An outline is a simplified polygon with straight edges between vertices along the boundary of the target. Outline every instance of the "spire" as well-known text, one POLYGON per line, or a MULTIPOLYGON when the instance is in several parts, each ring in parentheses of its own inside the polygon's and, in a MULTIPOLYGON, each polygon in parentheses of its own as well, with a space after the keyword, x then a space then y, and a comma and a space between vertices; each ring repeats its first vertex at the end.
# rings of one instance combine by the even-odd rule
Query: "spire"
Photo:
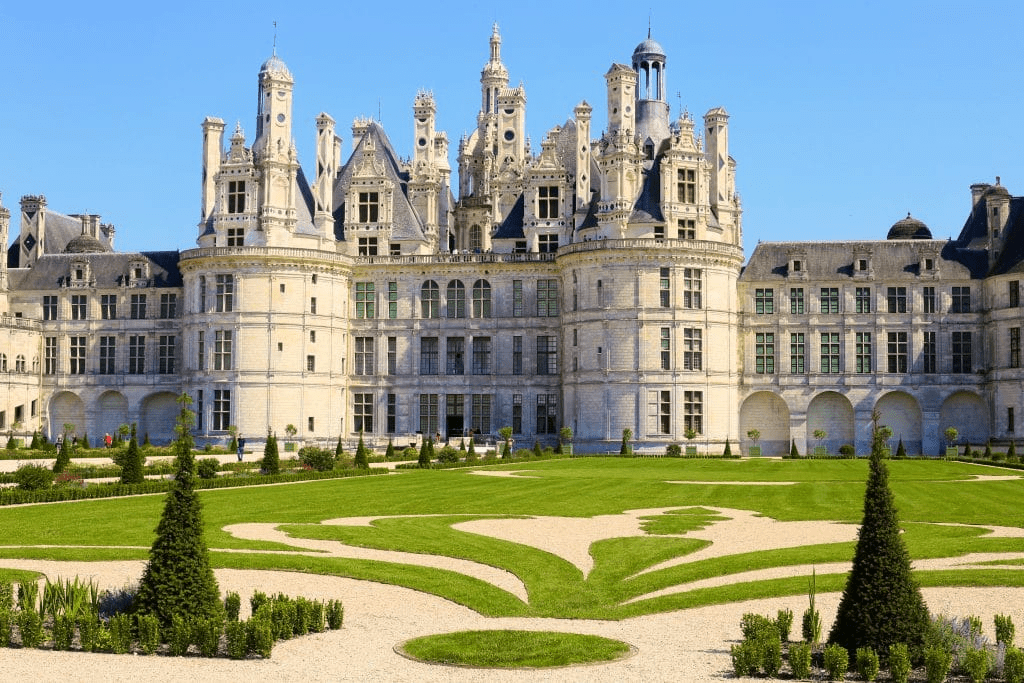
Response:
POLYGON ((501 37, 499 31, 498 23, 496 21, 493 25, 492 35, 490 39, 490 62, 494 63, 495 62, 500 63, 501 59, 500 55, 501 37))

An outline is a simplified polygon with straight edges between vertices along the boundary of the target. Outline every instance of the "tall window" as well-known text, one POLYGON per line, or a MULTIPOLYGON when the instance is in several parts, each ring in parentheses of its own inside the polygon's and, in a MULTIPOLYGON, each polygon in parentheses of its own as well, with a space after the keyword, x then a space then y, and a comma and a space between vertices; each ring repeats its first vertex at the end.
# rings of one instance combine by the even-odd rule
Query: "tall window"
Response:
POLYGON ((389 375, 397 375, 397 338, 392 336, 393 337, 387 337, 387 371, 389 375))
POLYGON ((702 270, 693 268, 684 268, 683 273, 683 307, 689 309, 702 309, 702 270))
POLYGON ((176 293, 162 293, 160 301, 160 317, 164 319, 176 318, 176 293))
POLYGON ((660 307, 667 308, 671 306, 671 289, 670 268, 662 267, 659 274, 659 299, 660 307))
POLYGON ((973 371, 972 362, 972 343, 971 332, 958 332, 952 332, 952 367, 951 371, 954 373, 970 373, 973 371))
POLYGON ((58 316, 58 297, 55 295, 43 295, 42 312, 42 316, 43 320, 56 320, 58 316))
POLYGON ((200 330, 197 334, 197 369, 203 372, 206 368, 205 357, 205 331, 200 330))
POLYGON ((86 336, 73 336, 69 338, 70 346, 70 374, 85 374, 86 336))
POLYGON ((464 375, 464 368, 465 342, 464 337, 448 337, 446 341, 446 374, 451 375, 464 375))
POLYGON ((820 293, 820 313, 833 314, 839 312, 839 299, 838 288, 821 288, 820 293))
POLYGON ((660 330, 660 366, 662 370, 667 370, 671 369, 671 329, 663 326, 660 330))
POLYGON ((49 376, 57 373, 57 337, 46 337, 44 340, 44 374, 49 376))
POLYGON ((397 395, 393 393, 389 393, 387 396, 387 404, 386 429, 388 433, 393 433, 397 431, 397 395))
POLYGON ((555 336, 537 336, 537 374, 542 375, 553 375, 558 374, 557 355, 557 341, 555 336))
POLYGON ((129 335, 129 347, 128 374, 145 374, 145 335, 129 335))
POLYGON ((648 394, 647 419, 647 433, 653 435, 666 435, 671 433, 671 392, 666 390, 650 390, 648 394))
POLYGON ((482 240, 482 228, 478 225, 472 225, 469 231, 469 249, 477 254, 481 250, 483 245, 482 240))
POLYGON ((374 339, 371 337, 360 336, 354 338, 355 356, 355 364, 354 375, 373 375, 375 371, 374 364, 374 339))
POLYGON ((72 320, 87 320, 87 300, 85 295, 72 295, 70 300, 71 308, 71 316, 72 320))
POLYGON ((1015 431, 1015 411, 1013 406, 1007 406, 1007 432, 1012 433, 1015 431))
POLYGON ((421 337, 420 370, 420 375, 434 375, 438 374, 439 368, 439 343, 437 337, 421 337))
POLYGON ((923 288, 923 313, 936 313, 936 302, 935 287, 931 286, 927 286, 923 288))
POLYGON ((1012 368, 1020 368, 1020 327, 1013 327, 1009 329, 1009 366, 1012 368))
POLYGON ((840 372, 840 350, 839 333, 833 332, 828 333, 821 333, 820 360, 820 372, 826 374, 836 374, 840 372))
POLYGON ((198 312, 202 313, 206 313, 207 298, 206 277, 202 274, 198 279, 198 312))
POLYGON ((375 285, 371 282, 357 282, 355 295, 356 315, 356 319, 370 319, 375 318, 375 285))
POLYGON ((491 337, 473 337, 472 350, 473 355, 472 362, 472 370, 474 375, 483 375, 490 374, 491 370, 491 337))
POLYGON ((791 314, 801 314, 805 313, 805 305, 804 288, 790 288, 790 294, 791 314))
POLYGON ((514 434, 520 434, 523 432, 522 423, 522 414, 523 402, 521 394, 513 394, 512 417, 512 428, 514 434))
POLYGON ((479 279, 473 284, 472 297, 472 312, 474 318, 487 318, 491 317, 491 287, 489 282, 483 279, 479 279))
POLYGON ((233 330, 216 330, 214 341, 214 370, 232 370, 233 342, 233 330))
POLYGON ((523 289, 522 280, 512 280, 513 292, 513 317, 521 317, 524 315, 523 294, 523 289))
POLYGON ((755 314, 774 314, 774 290, 771 288, 757 288, 755 291, 755 314))
POLYGON ((358 208, 359 222, 364 223, 374 223, 378 222, 379 216, 379 194, 376 192, 358 192, 358 208))
POLYGON ((115 374, 116 337, 112 336, 101 336, 99 339, 99 374, 115 374))
POLYGON ((354 420, 353 424, 355 432, 360 432, 373 433, 373 393, 353 393, 353 414, 354 420))
POLYGON ((702 330, 697 328, 684 328, 683 332, 684 360, 684 370, 693 371, 700 371, 703 369, 702 356, 702 330))
POLYGON ((922 372, 931 374, 937 372, 937 356, 936 333, 932 331, 923 332, 922 359, 923 363, 922 372))
POLYGON ((774 333, 759 333, 755 333, 755 372, 758 374, 774 374, 775 370, 775 337, 774 333))
POLYGON ((805 353, 805 333, 790 333, 790 348, 791 374, 802 374, 806 372, 805 353))
POLYGON ((557 280, 553 279, 542 279, 537 281, 537 315, 540 317, 550 317, 558 315, 558 293, 557 280))
POLYGON ((309 310, 310 314, 317 314, 317 297, 310 297, 310 303, 309 310))
POLYGON ((1008 301, 1010 307, 1018 307, 1020 304, 1020 292, 1019 281, 1008 281, 1008 301))
POLYGON ((460 280, 453 280, 448 283, 446 291, 447 318, 466 318, 466 296, 465 287, 460 280))
POLYGON ((558 186, 540 186, 538 189, 538 196, 537 217, 540 219, 556 219, 559 215, 559 190, 558 186))
POLYGON ((216 389, 214 392, 214 399, 212 413, 212 429, 218 431, 226 431, 231 423, 230 417, 231 413, 231 391, 227 389, 216 389))
POLYGON ((117 318, 116 307, 117 295, 109 294, 105 294, 100 296, 101 304, 101 317, 105 320, 112 320, 117 318))
POLYGON ((679 169, 677 172, 677 202, 682 203, 692 204, 696 202, 696 174, 695 169, 679 169))
POLYGON ((859 332, 855 336, 855 367, 857 373, 870 373, 872 369, 872 340, 871 333, 859 332))
POLYGON ((387 298, 388 302, 388 319, 397 319, 398 295, 398 283, 395 281, 389 281, 387 298))
POLYGON ((234 277, 233 274, 217 274, 215 277, 215 312, 233 312, 234 277))
POLYGON ((130 319, 146 319, 146 305, 147 303, 145 294, 132 294, 130 298, 130 319))
POLYGON ((471 400, 471 427, 475 433, 482 434, 488 434, 491 430, 491 412, 492 396, 489 394, 473 394, 471 400))
POLYGON ((693 431, 699 434, 703 433, 703 391, 684 391, 684 429, 693 431))
POLYGON ((421 317, 426 319, 439 317, 439 286, 432 280, 428 280, 421 286, 421 317))
POLYGON ((424 438, 430 438, 439 431, 438 414, 438 394, 420 394, 420 410, 419 431, 423 434, 424 438))
POLYGON ((887 301, 889 313, 903 313, 907 312, 907 291, 905 287, 887 287, 887 301))
POLYGON ((970 292, 970 287, 959 287, 953 286, 952 291, 951 313, 967 313, 971 311, 970 292))
POLYGON ((867 287, 857 287, 855 290, 855 313, 871 313, 871 289, 867 287))
POLYGON ((557 433, 557 394, 537 394, 536 427, 536 434, 553 434, 557 433))
POLYGON ((234 214, 244 213, 245 209, 245 181, 229 181, 227 197, 228 203, 228 214, 234 214))
POLYGON ((160 335, 158 339, 158 372, 161 374, 171 374, 175 373, 175 359, 176 335, 160 335))
POLYGON ((517 375, 523 375, 523 363, 522 336, 513 336, 512 342, 512 374, 517 375))

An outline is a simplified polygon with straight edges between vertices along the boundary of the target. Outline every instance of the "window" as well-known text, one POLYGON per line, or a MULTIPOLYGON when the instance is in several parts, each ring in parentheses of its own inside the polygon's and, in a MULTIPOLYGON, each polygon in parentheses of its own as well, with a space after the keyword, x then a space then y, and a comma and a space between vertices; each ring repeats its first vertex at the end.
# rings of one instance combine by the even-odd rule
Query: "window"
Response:
POLYGON ((0 372, 7 372, 8 370, 7 357, 5 353, 0 353, 0 372))
POLYGON ((908 334, 905 332, 889 332, 887 340, 887 371, 890 373, 906 373, 908 370, 908 334))
POLYGON ((161 374, 171 374, 175 373, 175 357, 176 335, 160 335, 158 339, 158 372, 161 374))
POLYGON ((699 434, 703 433, 703 391, 684 391, 684 429, 688 431, 691 430, 699 434))
POLYGON ((419 430, 422 434, 424 438, 430 438, 439 431, 438 424, 438 394, 420 394, 420 413, 419 430))
POLYGON ((371 319, 375 318, 375 285, 371 282, 357 282, 355 295, 356 315, 356 319, 371 319))
POLYGON ((239 226, 232 226, 227 228, 226 235, 226 246, 231 247, 239 247, 244 246, 244 228, 239 226))
POLYGON ((537 315, 540 317, 552 317, 558 315, 558 293, 557 280, 553 279, 542 279, 537 281, 537 315))
POLYGON ((802 261, 798 259, 792 260, 792 272, 802 272, 802 261))
POLYGON ((101 336, 99 339, 99 374, 115 374, 116 341, 116 337, 112 336, 101 336))
POLYGON ((755 291, 755 314, 774 314, 774 292, 772 288, 757 288, 755 291))
POLYGON ((536 434, 557 434, 557 394, 537 394, 536 427, 536 434))
POLYGON ((775 346, 774 333, 756 333, 755 338, 755 372, 758 374, 774 374, 775 370, 775 346))
POLYGON ((215 276, 215 308, 216 312, 233 312, 234 275, 230 274, 219 274, 215 276))
POLYGON ((356 432, 360 432, 373 433, 373 393, 353 393, 353 425, 356 432))
POLYGON ((58 305, 57 301, 58 297, 54 295, 43 295, 42 316, 43 320, 56 320, 58 316, 58 305))
POLYGON ((936 313, 936 306, 935 287, 929 286, 923 288, 923 313, 936 313))
POLYGON ((105 320, 112 320, 117 318, 116 309, 117 295, 105 294, 101 296, 101 318, 105 320))
POLYGON ((436 282, 431 280, 425 282, 421 288, 421 317, 426 319, 439 317, 439 288, 436 282))
POLYGON ((228 204, 228 213, 233 215, 245 212, 245 181, 228 181, 228 188, 227 196, 228 204))
POLYGON ((22 354, 18 354, 15 358, 15 372, 20 373, 24 373, 27 371, 26 364, 26 357, 22 354))
POLYGON ((70 363, 69 374, 85 374, 86 337, 82 336, 73 336, 69 338, 70 350, 70 363))
POLYGON ((375 371, 374 362, 374 346, 372 337, 358 336, 354 338, 355 357, 354 374, 366 376, 373 375, 375 371))
POLYGON ((218 431, 226 431, 231 423, 230 417, 231 411, 231 391, 227 389, 216 389, 214 392, 214 398, 212 414, 212 429, 218 431))
POLYGON ((683 273, 684 277, 683 284, 683 307, 689 309, 702 309, 702 299, 701 295, 702 285, 702 269, 685 268, 683 273))
POLYGON ((1009 329, 1009 366, 1012 368, 1020 368, 1020 327, 1014 327, 1009 329))
POLYGON ((489 394, 474 394, 471 398, 471 427, 476 434, 488 434, 491 430, 491 414, 492 396, 489 394))
POLYGON ((512 429, 514 434, 521 434, 523 430, 522 427, 522 405, 523 403, 521 394, 513 394, 512 417, 512 429))
POLYGON ((682 203, 692 204, 696 202, 696 174, 695 169, 679 169, 677 172, 677 202, 682 203))
POLYGON ((132 294, 130 298, 130 319, 146 319, 146 294, 132 294))
POLYGON ((1015 414, 1014 407, 1010 406, 1011 407, 1007 407, 1007 432, 1011 433, 1015 431, 1015 414))
POLYGON ((905 287, 888 287, 887 292, 888 313, 907 313, 907 291, 905 287))
POLYGON ((703 369, 702 356, 702 330, 695 328, 684 328, 683 333, 684 338, 683 342, 684 352, 684 370, 691 371, 700 371, 703 369))
POLYGON ((310 314, 317 314, 317 297, 310 297, 310 314))
POLYGON ((306 362, 306 370, 309 372, 315 372, 316 368, 315 367, 315 355, 307 355, 306 362))
POLYGON ((46 337, 44 340, 44 375, 51 375, 56 374, 57 370, 57 337, 46 337))
POLYGON ((472 251, 477 253, 481 250, 483 245, 482 240, 482 228, 478 225, 472 225, 469 231, 469 249, 472 251))
POLYGON ((464 375, 464 370, 465 339, 461 337, 448 337, 446 343, 446 374, 451 375, 464 375))
POLYGON ((421 337, 420 370, 420 375, 438 375, 438 370, 439 358, 438 337, 421 337))
POLYGON ((970 287, 952 287, 952 298, 951 313, 967 313, 971 311, 970 296, 970 287))
POLYGON ((855 313, 871 313, 871 289, 867 287, 857 287, 855 290, 855 313))
POLYGON ((523 375, 523 369, 522 342, 522 336, 513 336, 512 343, 513 341, 512 360, 512 375, 523 375))
POLYGON ((199 312, 206 312, 207 293, 206 290, 206 277, 201 275, 198 279, 199 312))
POLYGON ((197 369, 203 372, 206 368, 205 359, 205 331, 200 330, 197 334, 197 369))
POLYGON ((176 293, 162 293, 160 301, 160 317, 164 319, 176 318, 176 293))
POLYGON ((935 331, 925 331, 923 335, 922 357, 923 363, 922 371, 925 373, 935 373, 937 366, 937 358, 936 335, 935 331))
POLYGON ((204 393, 202 389, 198 390, 197 389, 195 419, 196 419, 196 428, 201 432, 203 431, 204 415, 204 393))
POLYGON ((483 375, 490 374, 491 370, 491 337, 473 337, 472 350, 473 355, 472 362, 472 370, 474 375, 483 375))
POLYGON ((397 281, 388 281, 388 292, 387 296, 388 306, 388 319, 397 319, 398 293, 397 281))
POLYGON ((1008 299, 1010 307, 1018 307, 1020 304, 1020 292, 1019 281, 1008 281, 1008 299))
POLYGON ((820 293, 820 312, 826 314, 830 313, 834 314, 839 312, 839 299, 838 288, 821 288, 820 293))
POLYGON ((871 333, 858 332, 855 336, 855 367, 857 373, 870 373, 872 366, 872 350, 871 333))
POLYGON ((954 373, 968 373, 972 372, 972 345, 971 332, 952 332, 952 367, 951 371, 954 373))
POLYGON ((790 288, 790 304, 791 314, 801 314, 805 313, 805 305, 804 288, 790 288))
POLYGON ((387 337, 387 373, 390 375, 397 375, 397 337, 387 337))
POLYGON ((128 374, 145 374, 145 335, 129 335, 129 347, 128 374))
POLYGON ((487 318, 491 317, 491 288, 490 284, 487 280, 479 279, 473 284, 472 297, 472 314, 474 318, 487 318))
POLYGON ((386 400, 387 409, 386 420, 386 429, 388 433, 392 433, 396 432, 397 422, 397 394, 389 393, 386 400))
POLYGON ((446 291, 447 318, 466 318, 466 296, 465 287, 461 281, 457 280, 453 280, 448 283, 446 291))
POLYGON ((666 308, 670 307, 671 302, 670 273, 670 268, 662 267, 659 274, 659 299, 660 307, 666 308))
POLYGON ((214 370, 231 370, 233 363, 232 355, 233 355, 233 330, 216 330, 214 342, 214 370))
POLYGON ((663 326, 660 330, 660 366, 662 370, 667 370, 671 369, 671 329, 663 326))
POLYGON ((687 219, 677 220, 677 239, 688 239, 692 240, 696 238, 695 221, 687 219))
POLYGON ((537 374, 542 375, 553 375, 558 374, 557 357, 557 344, 556 337, 552 336, 537 336, 537 374))
POLYGON ((538 234, 538 253, 555 253, 558 249, 559 243, 557 234, 538 234))
POLYGON ((359 256, 378 256, 378 237, 359 237, 357 245, 358 253, 359 256))
POLYGON ((524 314, 522 280, 513 280, 512 284, 513 288, 513 317, 522 317, 524 314))
POLYGON ((374 223, 378 222, 379 214, 379 194, 376 192, 358 192, 358 214, 360 223, 374 223))
POLYGON ((87 320, 87 303, 85 295, 72 295, 70 299, 71 311, 71 316, 72 320, 87 320))
POLYGON ((791 374, 804 374, 806 370, 805 357, 805 333, 790 333, 790 350, 791 374))
POLYGON ((537 217, 540 219, 556 219, 559 215, 559 190, 558 186, 539 186, 538 193, 537 217))
POLYGON ((840 354, 839 333, 833 332, 829 333, 821 333, 820 372, 826 374, 836 374, 840 372, 840 354))

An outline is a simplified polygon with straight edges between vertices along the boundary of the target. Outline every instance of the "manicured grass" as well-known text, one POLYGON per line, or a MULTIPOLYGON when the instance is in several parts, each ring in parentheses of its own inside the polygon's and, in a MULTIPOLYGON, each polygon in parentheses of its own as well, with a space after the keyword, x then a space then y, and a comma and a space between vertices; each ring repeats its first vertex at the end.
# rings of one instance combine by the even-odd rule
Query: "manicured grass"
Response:
POLYGON ((629 645, 620 641, 591 635, 542 631, 495 630, 491 631, 467 631, 427 636, 408 641, 401 646, 405 653, 419 660, 438 663, 490 668, 555 667, 574 664, 611 661, 622 658, 630 652, 629 645))

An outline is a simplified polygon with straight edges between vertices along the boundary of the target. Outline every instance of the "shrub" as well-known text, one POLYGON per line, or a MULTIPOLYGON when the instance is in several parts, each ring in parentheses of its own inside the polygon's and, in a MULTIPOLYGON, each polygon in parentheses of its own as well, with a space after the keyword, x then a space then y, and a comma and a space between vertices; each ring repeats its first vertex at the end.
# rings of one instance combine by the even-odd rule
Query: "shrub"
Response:
POLYGON ((137 616, 137 628, 139 649, 142 653, 147 655, 152 654, 159 648, 159 623, 155 616, 148 614, 141 614, 137 616))
POLYGON ((474 438, 470 437, 467 453, 465 458, 467 463, 474 463, 478 462, 478 456, 476 452, 475 447, 474 438))
POLYGON ((775 625, 782 641, 788 642, 794 617, 793 612, 787 608, 785 609, 778 610, 775 625))
POLYGON ((138 444, 135 427, 135 425, 132 425, 130 438, 127 450, 125 453, 121 462, 122 469, 121 482, 125 484, 137 484, 144 482, 143 468, 144 458, 141 454, 138 444))
POLYGON ((811 644, 802 642, 790 645, 789 650, 789 662, 794 678, 802 680, 810 677, 811 665, 811 644))
POLYGON ((225 598, 225 606, 226 618, 230 621, 238 621, 241 603, 239 594, 236 592, 228 592, 225 598))
POLYGON ((9 610, 0 610, 0 647, 7 647, 11 644, 12 628, 15 617, 13 612, 9 610))
POLYGON ((851 458, 855 457, 855 449, 853 445, 849 444, 845 444, 839 447, 839 453, 841 457, 847 458, 851 458))
POLYGON ((333 450, 307 446, 300 449, 298 453, 300 462, 312 469, 318 471, 331 471, 335 466, 336 458, 333 450))
POLYGON ((924 656, 927 683, 944 683, 952 662, 952 653, 948 650, 941 646, 934 645, 925 649, 924 656))
POLYGON ((205 657, 215 657, 218 652, 220 637, 224 627, 224 622, 219 616, 196 620, 192 626, 192 640, 198 648, 201 655, 205 657))
POLYGON ((666 457, 678 458, 682 456, 682 451, 681 447, 677 444, 669 444, 666 448, 666 457))
POLYGON ((325 631, 325 612, 323 603, 319 601, 311 601, 307 607, 307 613, 308 627, 310 632, 318 633, 325 631))
POLYGON ((832 643, 825 647, 823 654, 823 665, 828 675, 829 680, 843 680, 849 667, 849 655, 845 647, 836 643, 832 643))
POLYGON ((171 620, 170 627, 167 631, 168 654, 172 656, 183 656, 187 651, 191 641, 191 624, 180 614, 173 614, 171 620))
POLYGON ((265 593, 257 590, 251 595, 250 602, 251 613, 255 615, 261 606, 270 602, 269 596, 265 593))
POLYGON ((907 683, 911 669, 911 665, 909 651, 905 643, 896 643, 889 646, 889 660, 888 664, 891 680, 895 683, 907 683))
POLYGON ((459 451, 450 445, 445 445, 438 453, 437 460, 441 463, 457 463, 459 460, 459 451))
POLYGON ((538 458, 542 457, 543 453, 539 442, 535 440, 533 447, 533 455, 538 458))
POLYGON ((730 443, 729 438, 727 437, 723 453, 723 457, 731 457, 732 455, 730 443))
POLYGON ((98 638, 102 625, 97 615, 91 612, 87 612, 80 615, 77 622, 81 649, 85 652, 91 652, 96 649, 98 638))
POLYGON ((741 618, 741 630, 744 640, 750 641, 756 639, 762 632, 776 628, 774 622, 769 618, 759 614, 753 613, 745 613, 741 618))
POLYGON ((795 439, 791 441, 791 448, 789 454, 791 458, 799 458, 800 456, 797 448, 795 443, 795 439))
POLYGON ((421 468, 426 468, 430 466, 432 451, 433 451, 431 442, 429 437, 423 440, 418 457, 418 463, 421 468))
POLYGON ((396 452, 392 442, 390 438, 385 452, 385 461, 390 461, 394 460, 396 456, 396 452))
POLYGON ((307 606, 309 602, 306 598, 298 597, 293 602, 295 609, 295 617, 293 625, 293 635, 306 635, 309 631, 307 615, 307 606))
POLYGON ((251 619, 246 623, 247 647, 247 651, 265 658, 270 658, 274 642, 274 633, 271 623, 264 619, 251 619))
POLYGON ((49 488, 52 484, 55 476, 54 472, 44 466, 32 464, 26 464, 19 467, 15 473, 14 477, 19 489, 23 490, 32 491, 49 488))
POLYGON ((781 644, 778 631, 773 627, 771 630, 762 632, 759 636, 756 642, 760 651, 761 663, 765 673, 770 678, 776 678, 781 668, 782 663, 781 644))
POLYGON ((0 581, 0 613, 12 610, 14 596, 13 583, 9 581, 0 581))
POLYGON ((75 628, 74 617, 65 613, 54 617, 52 626, 53 646, 53 650, 70 650, 71 648, 75 628))
POLYGON ((1024 682, 1024 651, 1017 648, 1008 646, 1005 652, 1003 672, 1006 683, 1020 683, 1024 682))
POLYGON ((905 459, 907 456, 906 450, 902 438, 900 438, 898 444, 897 450, 894 459, 905 459))
POLYGON ((879 658, 875 651, 869 647, 862 647, 857 649, 855 657, 855 666, 857 671, 862 678, 867 681, 875 681, 879 670, 879 658))
POLYGON ((53 473, 58 474, 66 469, 70 464, 70 441, 68 435, 65 433, 61 441, 60 448, 53 467, 53 473))
POLYGON ((212 479, 216 478, 220 463, 216 458, 206 458, 198 461, 196 465, 198 476, 203 479, 212 479))
POLYGON ((731 656, 735 675, 738 679, 750 676, 758 671, 757 654, 756 647, 753 642, 745 641, 739 644, 733 644, 730 649, 731 656))
POLYGON ((17 613, 17 622, 21 638, 23 648, 36 648, 40 646, 43 641, 44 634, 42 617, 35 609, 23 609, 17 613))
POLYGON ((1012 646, 1014 641, 1015 633, 1015 627, 1010 616, 1006 615, 996 614, 994 618, 995 631, 997 643, 1004 643, 1008 646, 1012 646))
POLYGON ((266 474, 279 474, 280 470, 280 461, 278 447, 276 438, 269 430, 268 433, 263 458, 261 462, 261 471, 266 474))
POLYGON ((130 652, 132 643, 132 618, 127 614, 117 614, 110 619, 108 624, 109 628, 109 642, 111 651, 116 654, 126 654, 130 652))
POLYGON ((983 647, 981 648, 971 648, 966 651, 963 658, 962 667, 973 683, 981 683, 985 678, 993 664, 993 655, 991 651, 983 647))
POLYGON ((244 659, 248 650, 248 630, 246 622, 237 621, 235 622, 228 622, 226 626, 226 645, 228 656, 232 659, 244 659))
POLYGON ((344 611, 341 601, 337 600, 329 600, 326 606, 326 618, 329 629, 334 630, 342 628, 344 611))
POLYGON ((365 445, 363 439, 362 430, 360 434, 354 461, 354 466, 358 468, 369 468, 369 451, 365 445))
POLYGON ((280 595, 273 600, 273 621, 274 635, 276 639, 285 640, 290 639, 294 633, 296 617, 296 608, 294 602, 290 601, 286 596, 280 595))
POLYGON ((406 447, 402 452, 402 459, 407 461, 412 460, 416 460, 418 456, 418 452, 415 448, 411 447, 406 447))

